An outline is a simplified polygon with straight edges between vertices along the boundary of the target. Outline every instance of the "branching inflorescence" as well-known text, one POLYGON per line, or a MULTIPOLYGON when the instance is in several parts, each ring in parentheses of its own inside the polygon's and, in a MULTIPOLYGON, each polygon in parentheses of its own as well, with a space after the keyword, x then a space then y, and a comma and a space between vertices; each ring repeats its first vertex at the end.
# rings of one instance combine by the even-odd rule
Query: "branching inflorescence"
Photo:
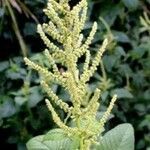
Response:
POLYGON ((116 95, 114 95, 107 110, 104 114, 102 118, 99 120, 96 119, 96 115, 99 105, 100 90, 96 89, 92 97, 89 98, 87 105, 83 107, 83 104, 88 94, 88 82, 96 70, 98 66, 101 61, 101 58, 108 44, 108 40, 106 38, 103 42, 101 47, 96 54, 94 59, 92 59, 90 54, 89 47, 93 39, 97 29, 97 24, 98 23, 94 22, 90 33, 86 40, 83 40, 83 34, 80 32, 83 30, 86 19, 87 11, 87 0, 82 0, 75 6, 71 9, 68 2, 70 0, 48 0, 48 4, 46 9, 44 9, 45 14, 47 15, 50 21, 41 25, 38 25, 37 29, 40 36, 47 48, 44 53, 49 61, 49 68, 44 67, 37 64, 31 61, 27 58, 24 58, 26 64, 30 67, 37 71, 41 75, 42 79, 41 84, 43 88, 54 103, 64 110, 73 121, 76 125, 74 127, 70 127, 66 125, 66 123, 62 121, 55 111, 51 103, 48 99, 45 100, 48 108, 52 115, 54 122, 70 136, 77 135, 80 139, 80 149, 84 150, 89 149, 91 144, 96 141, 96 137, 102 132, 104 125, 111 111, 116 100, 116 95), (50 87, 50 83, 55 83, 61 85, 64 89, 68 91, 69 95, 72 102, 72 106, 70 106, 60 98, 53 91, 50 87), (79 72, 77 64, 79 58, 84 55, 85 57, 85 61, 82 72, 83 73, 79 72), (57 64, 67 67, 66 71, 61 72, 57 64), (49 35, 55 42, 55 43, 49 40, 49 35))

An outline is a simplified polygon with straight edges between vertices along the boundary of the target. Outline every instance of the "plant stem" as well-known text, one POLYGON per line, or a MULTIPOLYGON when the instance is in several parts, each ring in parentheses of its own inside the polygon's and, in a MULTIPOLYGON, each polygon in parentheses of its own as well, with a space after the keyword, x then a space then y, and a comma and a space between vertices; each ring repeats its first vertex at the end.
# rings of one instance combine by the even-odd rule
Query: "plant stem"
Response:
MULTIPOLYGON (((80 150, 84 150, 84 141, 83 143, 84 136, 81 135, 80 140, 80 150)), ((77 128, 80 129, 80 121, 79 117, 77 117, 76 122, 77 128)))
POLYGON ((82 138, 81 136, 80 145, 80 150, 84 150, 84 149, 83 136, 82 138))
POLYGON ((22 52, 23 56, 26 57, 27 55, 27 48, 25 43, 21 34, 17 23, 16 18, 13 11, 11 6, 8 0, 5 0, 5 3, 7 7, 9 12, 12 19, 13 24, 13 28, 19 42, 22 52))
POLYGON ((106 80, 107 80, 107 76, 106 73, 103 62, 101 59, 100 64, 100 65, 102 73, 102 77, 106 80))
POLYGON ((110 27, 106 21, 101 17, 100 18, 101 23, 102 22, 106 29, 110 39, 109 38, 110 42, 109 43, 114 39, 114 37, 111 31, 110 27))

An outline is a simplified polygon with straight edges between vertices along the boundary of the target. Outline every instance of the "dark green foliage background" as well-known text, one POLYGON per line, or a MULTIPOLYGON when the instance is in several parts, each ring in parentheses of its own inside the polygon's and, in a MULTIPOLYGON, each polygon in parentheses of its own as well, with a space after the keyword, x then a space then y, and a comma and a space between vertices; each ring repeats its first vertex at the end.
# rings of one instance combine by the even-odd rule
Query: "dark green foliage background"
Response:
MULTIPOLYGON (((93 21, 98 21, 98 31, 91 46, 91 50, 94 52, 104 38, 110 34, 100 20, 100 16, 106 21, 110 28, 114 38, 103 58, 104 65, 107 73, 107 77, 112 81, 113 85, 103 92, 102 97, 102 105, 100 110, 104 111, 109 102, 110 98, 114 93, 118 93, 118 100, 113 112, 114 116, 109 121, 105 128, 108 130, 120 123, 128 122, 132 124, 135 130, 136 150, 150 150, 150 70, 150 35, 148 31, 140 32, 142 27, 139 16, 142 16, 144 11, 150 16, 150 0, 89 0, 88 20, 85 27, 84 33, 87 35, 91 26, 93 21)), ((26 149, 25 144, 31 137, 42 134, 55 127, 55 126, 47 109, 43 100, 46 95, 42 90, 39 84, 39 79, 37 73, 30 70, 25 67, 17 39, 16 38, 11 26, 11 19, 7 10, 2 7, 0 9, 0 90, 0 144, 6 148, 22 150, 26 149)), ((14 8, 20 30, 28 46, 28 56, 35 60, 40 60, 40 63, 47 63, 41 52, 44 50, 44 46, 37 33, 36 32, 36 24, 32 18, 26 18, 24 14, 19 14, 14 8)), ((47 20, 42 11, 42 10, 46 5, 46 0, 24 0, 24 2, 41 23, 47 20)), ((101 72, 99 68, 91 80, 91 92, 95 87, 101 83, 101 72)), ((67 96, 65 93, 60 87, 54 85, 53 89, 65 100, 67 96)), ((58 113, 63 119, 65 115, 59 108, 56 108, 58 113)), ((72 0, 71 4, 72 6, 78 2, 72 0)))

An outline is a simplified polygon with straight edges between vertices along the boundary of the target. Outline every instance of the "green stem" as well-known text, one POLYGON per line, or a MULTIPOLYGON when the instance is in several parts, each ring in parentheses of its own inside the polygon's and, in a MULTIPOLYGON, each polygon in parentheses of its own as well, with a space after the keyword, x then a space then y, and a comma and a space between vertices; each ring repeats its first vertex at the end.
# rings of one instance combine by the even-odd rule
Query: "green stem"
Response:
POLYGON ((26 57, 27 55, 27 48, 25 43, 21 34, 17 23, 16 18, 13 11, 11 6, 8 0, 5 0, 5 3, 7 7, 9 12, 12 19, 13 24, 13 28, 19 42, 22 52, 23 56, 26 57))
POLYGON ((84 146, 83 137, 81 137, 80 144, 80 150, 84 150, 84 146))
POLYGON ((108 24, 101 16, 100 19, 101 23, 102 22, 106 29, 108 34, 109 34, 110 38, 110 42, 111 41, 115 38, 114 37, 108 24))
POLYGON ((79 129, 80 129, 80 123, 79 116, 76 121, 76 124, 79 129))
POLYGON ((106 81, 107 77, 106 73, 102 59, 100 62, 100 65, 102 73, 102 76, 106 81))
MULTIPOLYGON (((80 141, 80 150, 85 150, 84 147, 84 136, 85 135, 81 134, 80 141)), ((78 129, 80 129, 80 121, 79 117, 77 117, 76 124, 78 129)))

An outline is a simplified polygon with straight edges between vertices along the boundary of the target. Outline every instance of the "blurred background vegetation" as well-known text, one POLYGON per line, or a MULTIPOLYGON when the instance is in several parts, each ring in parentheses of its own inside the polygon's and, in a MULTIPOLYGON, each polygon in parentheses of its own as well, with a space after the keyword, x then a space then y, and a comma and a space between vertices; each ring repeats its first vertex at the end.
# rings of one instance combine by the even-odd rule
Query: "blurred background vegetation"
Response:
MULTIPOLYGON (((94 40, 91 46, 91 52, 95 51, 105 37, 108 37, 111 41, 108 49, 104 56, 99 68, 90 82, 90 89, 92 93, 96 85, 103 91, 102 98, 102 104, 99 115, 105 110, 110 98, 114 93, 118 94, 118 98, 117 105, 114 107, 113 114, 106 127, 107 130, 110 129, 120 123, 129 122, 134 126, 135 132, 135 150, 150 150, 150 0, 89 0, 89 5, 88 18, 85 28, 83 32, 85 36, 89 33, 93 21, 98 21, 98 31, 94 40)), ((22 57, 27 56, 40 63, 47 63, 42 53, 44 49, 44 45, 36 31, 37 24, 47 21, 47 19, 41 10, 46 6, 46 0, 1 0, 0 3, 0 145, 7 149, 22 150, 26 149, 25 144, 31 137, 42 134, 55 127, 55 126, 47 109, 43 100, 46 94, 42 90, 39 84, 39 78, 36 72, 32 71, 25 66, 22 57)), ((64 91, 59 86, 54 86, 53 89, 58 95, 64 99, 68 99, 64 91)), ((57 111, 63 119, 65 114, 61 110, 57 108, 57 111)), ((71 7, 76 4, 79 0, 72 0, 70 3, 71 7)), ((79 60, 79 67, 82 66, 82 60, 79 60)))

